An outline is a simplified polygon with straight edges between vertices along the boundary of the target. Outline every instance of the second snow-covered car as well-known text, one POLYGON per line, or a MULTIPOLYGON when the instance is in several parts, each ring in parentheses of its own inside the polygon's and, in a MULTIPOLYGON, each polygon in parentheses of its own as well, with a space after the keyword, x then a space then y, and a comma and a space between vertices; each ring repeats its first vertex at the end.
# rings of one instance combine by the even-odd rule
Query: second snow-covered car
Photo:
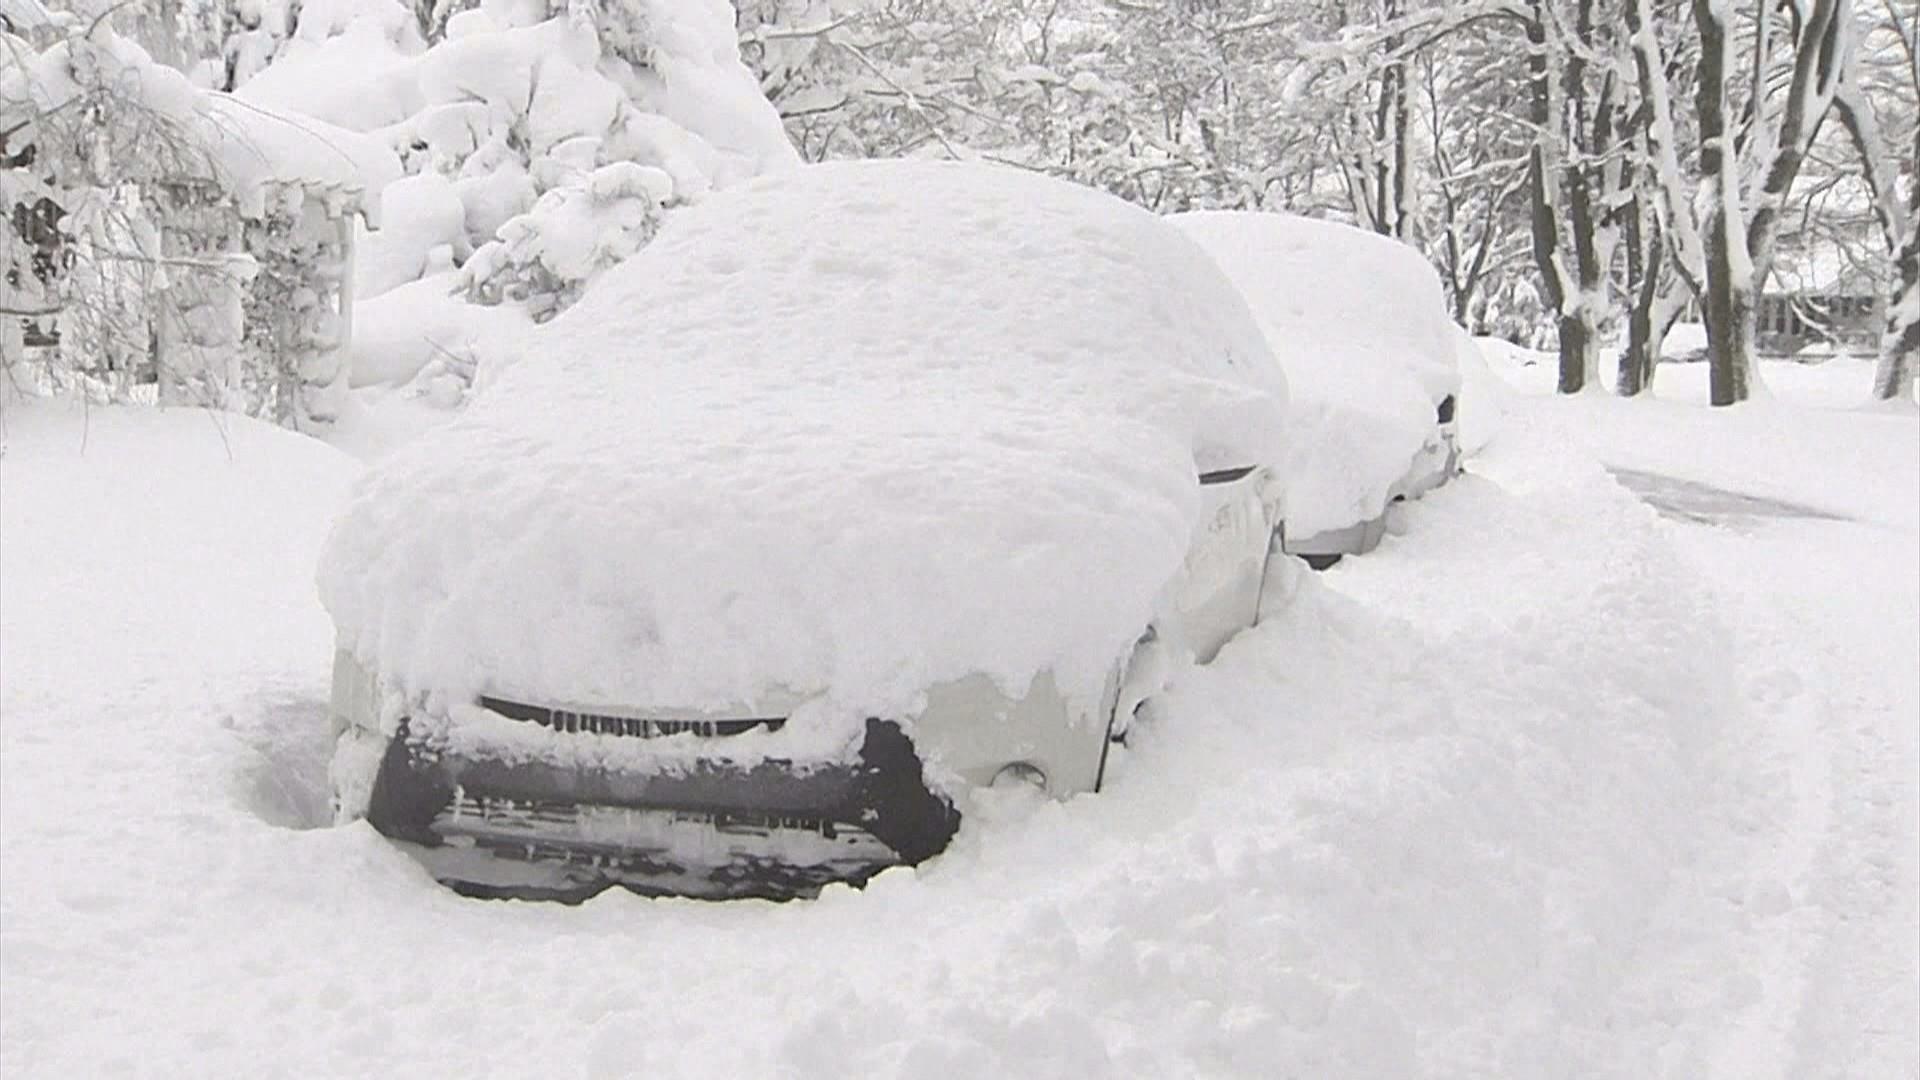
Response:
POLYGON ((1278 213, 1211 211, 1175 215, 1168 219, 1209 252, 1242 292, 1283 367, 1290 388, 1289 447, 1284 473, 1288 507, 1286 549, 1318 567, 1373 549, 1384 533, 1387 507, 1396 500, 1416 497, 1444 483, 1458 471, 1460 453, 1456 417, 1462 377, 1457 358, 1471 343, 1449 318, 1437 273, 1418 251, 1395 240, 1348 225, 1278 213))
POLYGON ((1242 298, 1201 250, 1160 219, 1105 194, 1015 170, 947 163, 871 162, 810 166, 742 186, 677 213, 645 251, 606 274, 573 309, 533 333, 463 415, 388 456, 365 477, 327 543, 319 584, 338 633, 333 699, 335 804, 342 819, 364 817, 446 882, 476 894, 578 898, 617 883, 642 892, 710 897, 799 895, 929 857, 947 845, 974 786, 1018 780, 1060 797, 1101 787, 1111 735, 1159 687, 1169 649, 1205 659, 1257 617, 1264 579, 1289 569, 1271 541, 1280 526, 1285 382, 1242 298))

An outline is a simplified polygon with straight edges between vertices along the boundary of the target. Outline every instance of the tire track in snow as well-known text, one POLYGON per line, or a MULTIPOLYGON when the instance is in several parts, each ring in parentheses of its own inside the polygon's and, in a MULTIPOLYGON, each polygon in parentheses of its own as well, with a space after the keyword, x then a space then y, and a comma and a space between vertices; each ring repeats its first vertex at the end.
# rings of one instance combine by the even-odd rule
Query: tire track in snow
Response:
MULTIPOLYGON (((1835 604, 1838 596, 1875 596, 1866 558, 1833 558, 1810 568, 1806 553, 1861 542, 1883 546, 1887 538, 1854 525, 1798 523, 1749 534, 1708 526, 1676 526, 1676 538, 1734 614, 1748 723, 1729 729, 1714 763, 1724 789, 1698 865, 1681 875, 1642 952, 1650 963, 1635 990, 1633 1012, 1672 1026, 1673 1036, 1659 1058, 1662 1074, 1748 1078, 1912 1076, 1919 1062, 1910 1028, 1917 1008, 1912 913, 1894 910, 1903 893, 1910 910, 1915 895, 1912 855, 1902 855, 1901 838, 1914 836, 1912 816, 1912 738, 1898 746, 1900 705, 1873 697, 1900 656, 1899 632, 1879 635, 1887 648, 1858 656, 1863 624, 1892 629, 1902 624, 1897 601, 1877 605, 1835 604)), ((1910 616, 1905 656, 1913 657, 1910 616)))

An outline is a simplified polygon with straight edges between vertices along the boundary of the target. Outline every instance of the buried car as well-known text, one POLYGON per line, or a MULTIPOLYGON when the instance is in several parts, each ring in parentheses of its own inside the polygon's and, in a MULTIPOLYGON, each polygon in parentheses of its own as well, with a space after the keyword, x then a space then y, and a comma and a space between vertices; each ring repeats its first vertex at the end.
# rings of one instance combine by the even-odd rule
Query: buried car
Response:
POLYGON ((1284 368, 1290 391, 1288 459, 1283 470, 1288 509, 1286 549, 1319 568, 1372 549, 1384 534, 1386 509, 1393 501, 1420 496, 1457 474, 1460 455, 1456 416, 1461 380, 1458 357, 1473 344, 1448 316, 1438 275, 1415 248, 1353 226, 1278 213, 1209 210, 1175 215, 1168 219, 1211 254, 1244 295, 1284 368))
POLYGON ((578 899, 615 884, 648 894, 789 897, 926 859, 947 845, 975 785, 1025 781, 1057 797, 1100 789, 1110 739, 1160 685, 1170 650, 1205 659, 1257 617, 1264 579, 1290 570, 1273 541, 1281 521, 1285 381, 1245 303, 1204 252, 1153 215, 1093 190, 1011 169, 951 163, 865 162, 808 166, 752 182, 677 212, 648 247, 604 276, 574 307, 528 336, 462 415, 391 454, 364 477, 328 540, 318 580, 338 635, 332 710, 336 816, 366 819, 445 882, 477 895, 578 899))

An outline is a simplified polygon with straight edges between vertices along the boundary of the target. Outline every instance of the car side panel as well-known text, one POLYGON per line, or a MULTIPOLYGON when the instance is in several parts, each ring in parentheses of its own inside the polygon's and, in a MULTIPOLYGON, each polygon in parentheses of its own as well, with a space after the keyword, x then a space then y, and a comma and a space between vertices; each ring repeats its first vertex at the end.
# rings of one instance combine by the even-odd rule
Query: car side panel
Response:
POLYGON ((1160 636, 1173 638, 1192 650, 1197 661, 1207 663, 1232 636, 1255 623, 1272 539, 1278 524, 1278 506, 1267 469, 1256 469, 1236 481, 1202 485, 1202 521, 1168 607, 1158 620, 1160 636))

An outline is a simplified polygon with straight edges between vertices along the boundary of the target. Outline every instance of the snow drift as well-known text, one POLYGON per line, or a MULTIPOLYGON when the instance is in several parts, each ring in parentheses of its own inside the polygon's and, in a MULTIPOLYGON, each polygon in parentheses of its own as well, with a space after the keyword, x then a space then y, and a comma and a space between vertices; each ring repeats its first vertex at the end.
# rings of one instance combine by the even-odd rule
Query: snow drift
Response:
POLYGON ((554 323, 539 331, 465 414, 387 457, 363 482, 328 543, 319 581, 345 647, 407 689, 618 705, 743 705, 774 691, 823 694, 860 715, 910 715, 921 691, 941 681, 983 672, 1015 691, 1049 668, 1067 695, 1091 695, 1151 614, 1190 546, 1200 470, 1279 460, 1285 384, 1243 302, 1202 252, 1150 214, 1092 190, 1016 171, 948 163, 867 162, 815 166, 754 182, 689 209, 554 323))
POLYGON ((1206 248, 1242 292, 1285 370, 1292 396, 1289 420, 1292 433, 1286 471, 1289 535, 1305 537, 1376 518, 1434 430, 1438 403, 1459 390, 1459 333, 1448 317, 1438 277, 1416 249, 1347 225, 1275 213, 1201 212, 1174 215, 1169 220, 1206 248))

